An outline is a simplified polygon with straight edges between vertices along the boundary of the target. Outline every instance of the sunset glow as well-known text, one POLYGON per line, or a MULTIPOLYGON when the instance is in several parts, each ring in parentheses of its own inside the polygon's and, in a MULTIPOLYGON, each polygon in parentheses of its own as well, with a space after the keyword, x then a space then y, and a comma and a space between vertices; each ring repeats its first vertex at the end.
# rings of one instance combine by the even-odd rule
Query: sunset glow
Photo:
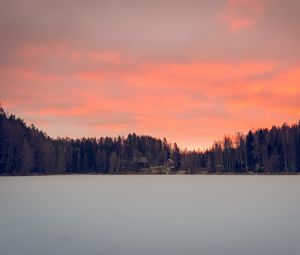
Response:
POLYGON ((53 137, 93 137, 126 135, 133 132, 155 136, 178 142, 181 147, 194 148, 206 148, 223 135, 240 131, 245 132, 250 129, 286 123, 297 123, 300 118, 300 64, 299 1, 265 0, 165 1, 41 1, 37 3, 31 0, 20 2, 14 0, 0 2, 1 21, 0 60, 0 102, 6 110, 23 118, 29 124, 33 123, 53 137))

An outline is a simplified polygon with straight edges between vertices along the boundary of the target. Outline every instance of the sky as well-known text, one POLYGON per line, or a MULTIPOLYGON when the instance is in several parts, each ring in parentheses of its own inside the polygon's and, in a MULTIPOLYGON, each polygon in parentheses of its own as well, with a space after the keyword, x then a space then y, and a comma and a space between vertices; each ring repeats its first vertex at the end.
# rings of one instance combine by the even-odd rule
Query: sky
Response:
POLYGON ((0 102, 6 111, 21 117, 28 124, 32 123, 52 137, 69 137, 73 138, 127 135, 133 132, 167 139, 189 149, 206 148, 225 135, 257 128, 298 122, 300 118, 300 0, 159 0, 144 1, 140 0, 88 0, 84 1, 74 0, 0 0, 0 102))

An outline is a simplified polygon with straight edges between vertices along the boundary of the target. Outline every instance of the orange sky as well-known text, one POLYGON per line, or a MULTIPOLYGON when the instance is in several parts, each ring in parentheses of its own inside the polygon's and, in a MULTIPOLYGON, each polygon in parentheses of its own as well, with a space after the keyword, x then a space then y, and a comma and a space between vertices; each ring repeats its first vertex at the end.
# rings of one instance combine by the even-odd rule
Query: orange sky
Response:
POLYGON ((273 124, 280 125, 284 122, 293 123, 300 119, 300 65, 299 0, 237 0, 195 1, 189 0, 133 1, 38 1, 29 0, 23 3, 12 0, 0 2, 1 25, 0 58, 0 100, 7 111, 16 114, 54 137, 60 136, 79 137, 88 136, 92 137, 126 135, 130 132, 155 136, 178 142, 180 146, 190 148, 205 148, 224 135, 259 127, 269 127, 273 124))

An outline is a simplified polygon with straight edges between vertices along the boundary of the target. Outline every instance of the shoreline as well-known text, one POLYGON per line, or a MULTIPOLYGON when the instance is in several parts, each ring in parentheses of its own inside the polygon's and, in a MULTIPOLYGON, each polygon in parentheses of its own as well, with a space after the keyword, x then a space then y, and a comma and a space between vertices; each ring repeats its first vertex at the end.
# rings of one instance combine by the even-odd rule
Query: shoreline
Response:
POLYGON ((253 176, 295 176, 300 175, 300 171, 296 173, 206 173, 184 174, 178 174, 174 173, 170 174, 153 174, 139 173, 113 174, 91 173, 75 173, 65 174, 67 173, 61 174, 32 174, 22 175, 18 174, 12 175, 1 174, 0 177, 16 177, 37 176, 90 176, 88 175, 97 176, 127 176, 125 175, 132 176, 201 176, 253 176))

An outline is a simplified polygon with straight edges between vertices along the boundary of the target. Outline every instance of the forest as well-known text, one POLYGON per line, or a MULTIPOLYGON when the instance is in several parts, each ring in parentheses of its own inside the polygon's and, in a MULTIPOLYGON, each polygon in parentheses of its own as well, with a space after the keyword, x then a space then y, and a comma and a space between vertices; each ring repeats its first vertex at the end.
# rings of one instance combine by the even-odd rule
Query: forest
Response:
POLYGON ((67 138, 59 138, 53 139, 33 125, 29 126, 21 119, 12 114, 8 114, 0 106, 0 175, 39 175, 62 174, 143 174, 163 173, 150 170, 152 169, 168 169, 164 173, 205 174, 294 174, 300 172, 300 123, 291 125, 284 124, 280 127, 274 126, 270 129, 265 128, 250 131, 246 134, 238 133, 231 136, 224 136, 223 140, 214 142, 211 148, 206 150, 189 150, 179 148, 176 143, 169 143, 166 138, 160 139, 145 135, 130 134, 126 137, 108 137, 75 139, 67 138))

